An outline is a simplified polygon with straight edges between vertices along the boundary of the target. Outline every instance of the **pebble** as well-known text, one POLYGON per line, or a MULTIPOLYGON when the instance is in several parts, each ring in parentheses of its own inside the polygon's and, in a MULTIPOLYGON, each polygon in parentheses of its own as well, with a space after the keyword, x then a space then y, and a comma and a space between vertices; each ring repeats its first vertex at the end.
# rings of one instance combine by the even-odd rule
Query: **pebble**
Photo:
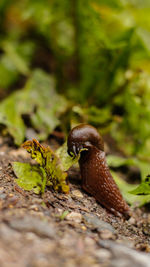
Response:
POLYGON ((143 225, 143 230, 144 234, 150 236, 150 223, 146 224, 143 225))
POLYGON ((17 218, 11 219, 8 223, 11 227, 12 228, 19 231, 30 232, 32 232, 40 236, 52 238, 56 237, 55 236, 55 230, 53 226, 46 221, 44 221, 37 217, 29 216, 27 216, 23 218, 17 218))
POLYGON ((95 251, 95 253, 94 253, 97 258, 98 258, 99 262, 103 263, 107 261, 107 260, 111 258, 111 252, 109 250, 101 248, 101 249, 95 251))
POLYGON ((136 266, 139 267, 150 267, 150 255, 143 252, 139 252, 132 249, 127 246, 120 244, 116 243, 115 241, 109 240, 99 240, 99 245, 103 248, 107 249, 111 252, 113 256, 111 260, 111 265, 108 266, 115 267, 117 266, 122 267, 136 266))
POLYGON ((85 241, 84 239, 86 247, 88 246, 89 247, 94 247, 95 242, 91 237, 87 236, 85 236, 85 241))
POLYGON ((134 225, 136 222, 135 218, 131 217, 130 218, 128 221, 128 223, 134 225))
POLYGON ((77 223, 81 223, 82 219, 82 215, 80 213, 74 212, 72 212, 68 214, 65 218, 65 219, 69 221, 73 221, 77 223))
POLYGON ((85 231, 88 229, 83 225, 82 224, 81 228, 84 232, 85 231))
POLYGON ((82 195, 81 191, 77 190, 73 190, 72 193, 72 195, 78 198, 83 198, 83 193, 82 195))
POLYGON ((0 225, 0 234, 1 240, 2 240, 9 243, 10 242, 15 239, 16 241, 19 237, 20 235, 21 234, 7 226, 6 224, 2 223, 0 225))
POLYGON ((6 193, 0 193, 0 199, 4 200, 5 198, 6 200, 7 194, 6 193))
POLYGON ((36 258, 34 258, 32 262, 29 262, 31 263, 27 266, 42 267, 40 266, 44 267, 48 267, 53 265, 50 265, 50 264, 46 258, 42 255, 37 255, 36 258))
POLYGON ((102 239, 112 239, 114 236, 112 232, 110 230, 106 229, 102 231, 101 231, 100 235, 102 239))
POLYGON ((34 233, 30 232, 27 232, 25 235, 27 241, 29 241, 29 242, 34 240, 38 238, 37 237, 34 233))
POLYGON ((42 204, 43 203, 43 199, 39 198, 32 198, 32 202, 33 204, 37 203, 38 204, 42 204))
POLYGON ((34 205, 31 205, 29 209, 32 210, 38 211, 39 209, 39 208, 36 204, 32 204, 34 205))
POLYGON ((107 230, 112 233, 116 232, 115 231, 115 229, 111 226, 112 225, 108 223, 101 220, 95 215, 89 214, 87 214, 83 216, 85 224, 93 230, 95 230, 95 229, 99 232, 101 232, 105 230, 107 230))
POLYGON ((130 237, 125 237, 121 236, 123 237, 117 239, 117 243, 120 244, 127 246, 131 248, 134 248, 134 241, 132 237, 130 240, 130 237))
POLYGON ((0 193, 3 193, 4 191, 4 187, 0 187, 0 193))

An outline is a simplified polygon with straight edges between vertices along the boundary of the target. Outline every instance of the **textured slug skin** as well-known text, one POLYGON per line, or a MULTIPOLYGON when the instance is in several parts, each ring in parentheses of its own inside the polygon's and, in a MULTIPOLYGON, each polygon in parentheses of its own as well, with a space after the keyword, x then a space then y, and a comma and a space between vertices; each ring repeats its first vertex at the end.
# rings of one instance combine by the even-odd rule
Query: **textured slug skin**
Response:
POLYGON ((105 158, 104 146, 103 141, 101 137, 95 128, 89 125, 82 124, 73 128, 68 137, 68 154, 74 153, 75 155, 79 153, 80 149, 87 148, 87 151, 82 151, 79 162, 82 180, 82 185, 83 189, 95 197, 95 199, 113 213, 118 216, 124 215, 126 218, 130 217, 130 211, 129 207, 123 198, 111 174, 105 158))

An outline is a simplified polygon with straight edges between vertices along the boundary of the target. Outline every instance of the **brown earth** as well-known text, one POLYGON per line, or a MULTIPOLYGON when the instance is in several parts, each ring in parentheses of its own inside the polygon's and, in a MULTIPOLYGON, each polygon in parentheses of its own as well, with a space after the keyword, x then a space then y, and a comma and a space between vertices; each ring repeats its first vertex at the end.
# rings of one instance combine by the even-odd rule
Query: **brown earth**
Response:
POLYGON ((113 256, 110 250, 102 246, 101 240, 112 240, 119 244, 122 244, 138 251, 150 252, 150 232, 149 227, 150 215, 145 208, 133 210, 133 215, 127 222, 123 219, 116 217, 96 202, 94 198, 84 192, 81 188, 79 170, 73 168, 69 171, 70 193, 67 195, 50 191, 48 187, 43 197, 30 192, 25 191, 18 187, 15 182, 15 178, 11 165, 12 161, 20 161, 22 162, 29 161, 29 155, 22 149, 17 149, 13 147, 9 147, 3 139, 0 139, 0 267, 12 266, 19 267, 29 266, 33 267, 62 266, 68 267, 81 266, 90 266, 94 267, 103 266, 112 266, 111 263, 113 256))

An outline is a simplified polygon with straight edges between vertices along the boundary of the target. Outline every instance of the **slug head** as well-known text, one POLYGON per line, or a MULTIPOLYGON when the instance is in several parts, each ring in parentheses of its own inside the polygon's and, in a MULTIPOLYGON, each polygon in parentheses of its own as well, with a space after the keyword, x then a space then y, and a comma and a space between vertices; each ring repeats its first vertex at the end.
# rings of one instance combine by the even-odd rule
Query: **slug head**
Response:
POLYGON ((75 156, 80 152, 81 149, 87 148, 89 151, 90 147, 94 146, 99 149, 99 150, 104 151, 104 144, 102 138, 94 127, 87 124, 81 124, 73 128, 69 134, 67 142, 68 148, 68 153, 71 157, 72 156, 72 152, 75 156))

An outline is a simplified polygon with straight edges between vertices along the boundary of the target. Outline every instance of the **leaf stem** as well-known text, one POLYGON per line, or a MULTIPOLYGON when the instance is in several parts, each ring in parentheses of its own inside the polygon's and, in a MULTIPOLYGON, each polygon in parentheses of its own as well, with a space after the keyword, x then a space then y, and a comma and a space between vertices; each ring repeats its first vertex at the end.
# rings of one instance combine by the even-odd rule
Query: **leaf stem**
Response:
POLYGON ((44 194, 47 180, 47 175, 43 167, 40 167, 40 169, 42 173, 43 179, 41 189, 42 196, 44 194))

